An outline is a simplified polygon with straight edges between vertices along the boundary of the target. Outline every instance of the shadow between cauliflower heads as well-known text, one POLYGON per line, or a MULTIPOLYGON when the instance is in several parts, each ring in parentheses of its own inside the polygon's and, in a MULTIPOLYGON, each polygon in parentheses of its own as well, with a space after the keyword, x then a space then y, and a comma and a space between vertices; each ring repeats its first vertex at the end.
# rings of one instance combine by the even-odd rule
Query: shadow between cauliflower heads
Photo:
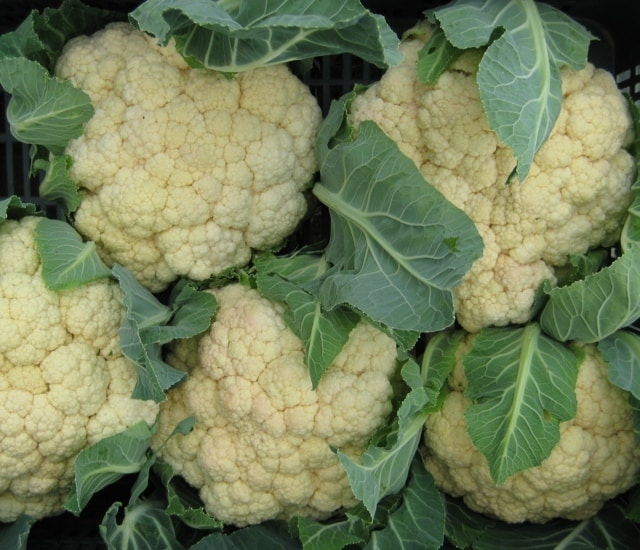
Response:
POLYGON ((18 221, 4 221, 0 226, 0 435, 2 443, 0 455, 0 521, 11 522, 24 513, 36 519, 61 513, 73 480, 75 458, 82 449, 142 421, 152 426, 160 409, 156 402, 135 400, 130 397, 136 381, 136 367, 121 353, 118 333, 125 311, 122 293, 116 281, 104 279, 71 290, 53 291, 47 289, 41 276, 41 266, 35 243, 35 230, 41 218, 27 216, 18 221))

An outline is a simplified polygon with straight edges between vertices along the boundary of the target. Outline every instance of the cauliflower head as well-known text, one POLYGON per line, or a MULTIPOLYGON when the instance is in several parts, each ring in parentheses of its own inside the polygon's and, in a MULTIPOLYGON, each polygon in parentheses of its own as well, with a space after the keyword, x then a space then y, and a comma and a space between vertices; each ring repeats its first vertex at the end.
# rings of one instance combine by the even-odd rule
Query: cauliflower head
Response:
POLYGON ((368 324, 360 323, 351 332, 348 342, 313 391, 308 370, 303 361, 303 343, 286 325, 282 307, 264 298, 255 290, 237 283, 215 290, 219 308, 210 330, 202 336, 174 343, 166 361, 190 373, 186 382, 175 389, 161 406, 158 431, 151 443, 167 463, 191 485, 197 488, 209 514, 227 523, 243 526, 271 519, 285 519, 298 515, 320 519, 328 517, 341 507, 353 505, 356 501, 343 468, 330 444, 356 460, 364 452, 372 435, 386 420, 392 409, 392 379, 396 369, 396 346, 392 339, 368 324), (195 417, 195 427, 187 436, 177 435, 165 441, 177 423, 191 414, 195 417))
POLYGON ((462 498, 471 509, 511 523, 528 522, 541 523, 557 518, 581 520, 595 515, 606 501, 625 491, 635 484, 640 470, 640 446, 634 433, 632 414, 627 393, 608 382, 607 367, 595 344, 581 345, 583 356, 576 383, 577 412, 574 419, 560 424, 560 440, 547 459, 538 466, 515 474, 498 486, 492 480, 486 458, 476 449, 468 435, 464 414, 471 402, 464 394, 466 383, 461 359, 470 348, 473 336, 469 335, 457 349, 456 366, 449 380, 451 391, 445 399, 442 408, 427 419, 424 434, 424 465, 433 475, 437 486, 445 493, 462 498))
POLYGON ((403 63, 386 71, 382 78, 353 100, 350 115, 354 126, 363 120, 373 120, 417 166, 425 178, 474 221, 484 241, 484 252, 453 293, 459 324, 470 333, 487 326, 503 326, 528 322, 537 288, 545 280, 557 284, 555 268, 566 265, 570 254, 582 254, 595 247, 616 243, 632 198, 630 188, 635 174, 632 156, 625 149, 631 142, 632 124, 626 101, 609 73, 590 64, 580 71, 562 69, 563 105, 551 135, 535 156, 529 175, 522 181, 506 183, 517 162, 511 151, 490 128, 480 99, 476 78, 481 51, 469 50, 457 59, 433 86, 420 83, 416 69, 417 56, 426 39, 417 36, 402 43, 403 63))
POLYGON ((84 198, 75 215, 75 229, 96 243, 100 254, 109 265, 116 262, 131 270, 138 280, 153 292, 162 290, 182 275, 198 281, 248 262, 253 249, 262 250, 277 245, 293 232, 307 211, 306 193, 317 167, 312 145, 321 119, 320 107, 308 88, 283 65, 256 69, 235 75, 232 79, 211 70, 190 68, 172 44, 161 48, 153 38, 124 23, 112 23, 93 35, 74 38, 66 44, 54 70, 57 77, 70 81, 89 95, 95 111, 80 137, 70 142, 65 152, 73 158, 70 176, 79 186, 84 198))
POLYGON ((75 458, 83 448, 141 421, 154 424, 160 406, 153 402, 130 399, 136 380, 136 369, 120 352, 118 332, 125 310, 120 289, 115 281, 101 280, 73 290, 53 292, 46 288, 41 276, 41 267, 35 244, 35 230, 40 218, 27 216, 19 221, 4 221, 0 226, 0 521, 11 522, 24 513, 37 519, 61 513, 73 479, 75 458))

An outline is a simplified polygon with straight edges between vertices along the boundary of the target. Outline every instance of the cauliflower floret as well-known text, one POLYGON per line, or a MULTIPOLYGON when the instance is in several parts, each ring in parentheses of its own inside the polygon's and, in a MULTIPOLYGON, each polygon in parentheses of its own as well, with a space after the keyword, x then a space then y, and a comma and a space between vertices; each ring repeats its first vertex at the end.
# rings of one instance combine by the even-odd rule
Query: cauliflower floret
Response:
POLYGON ((189 67, 171 44, 160 48, 155 40, 125 23, 113 23, 91 36, 76 37, 67 43, 56 65, 55 75, 70 81, 89 95, 96 112, 86 125, 82 136, 70 142, 65 152, 73 158, 70 176, 80 187, 84 200, 74 216, 76 229, 95 243, 104 261, 109 264, 118 263, 131 270, 140 282, 156 293, 181 276, 202 280, 249 261, 252 250, 263 250, 279 244, 292 233, 308 209, 305 195, 317 166, 312 145, 321 119, 320 107, 308 88, 283 65, 246 71, 229 79, 217 72, 189 67))
POLYGON ((11 522, 23 513, 38 518, 61 513, 72 483, 76 456, 85 447, 141 421, 153 424, 160 405, 150 401, 135 400, 130 398, 136 379, 136 369, 122 354, 119 346, 118 331, 125 312, 122 294, 115 281, 102 280, 71 290, 53 292, 46 288, 41 276, 41 267, 35 244, 35 231, 40 218, 24 217, 20 221, 8 220, 0 223, 0 521, 11 522))
POLYGON ((471 509, 512 523, 527 522, 542 523, 558 517, 577 520, 594 516, 606 501, 635 485, 640 468, 640 448, 633 429, 632 411, 628 403, 628 394, 609 383, 606 366, 595 345, 582 345, 583 356, 576 384, 577 413, 573 419, 560 424, 560 441, 541 465, 515 474, 498 486, 494 483, 485 457, 474 446, 468 434, 464 413, 471 402, 464 394, 466 382, 461 360, 474 339, 471 334, 459 347, 456 354, 456 366, 448 383, 452 391, 447 395, 441 409, 427 418, 424 434, 424 460, 426 468, 433 474, 437 486, 444 492, 463 499, 471 509))
POLYGON ((536 291, 544 280, 556 285, 555 268, 566 265, 569 254, 585 254, 590 248, 612 245, 617 240, 632 197, 630 188, 635 174, 633 158, 625 148, 631 143, 631 120, 627 103, 610 74, 589 64, 580 72, 563 68, 563 106, 552 133, 536 155, 527 178, 506 183, 517 162, 511 151, 490 128, 480 98, 476 77, 481 52, 471 49, 462 54, 433 86, 420 83, 415 68, 418 53, 426 38, 413 37, 402 44, 403 62, 387 71, 379 81, 353 99, 349 118, 355 126, 363 120, 373 120, 419 168, 424 177, 475 222, 484 240, 484 256, 474 264, 454 293, 458 321, 467 331, 475 332, 484 327, 523 323, 529 320, 536 291))
POLYGON ((173 344, 167 361, 190 374, 187 381, 170 393, 168 400, 161 405, 159 429, 152 442, 164 459, 191 484, 198 489, 209 513, 219 519, 239 526, 300 515, 317 518, 326 518, 341 507, 356 504, 345 473, 331 446, 335 446, 350 457, 357 458, 363 453, 373 432, 385 422, 391 410, 392 389, 391 378, 396 368, 396 349, 393 340, 368 324, 360 323, 352 331, 347 343, 314 390, 306 367, 302 342, 285 324, 283 308, 263 297, 256 291, 237 283, 215 290, 219 308, 210 331, 201 336, 173 344), (163 444, 177 422, 190 415, 196 416, 195 428, 187 435, 173 437, 163 444))

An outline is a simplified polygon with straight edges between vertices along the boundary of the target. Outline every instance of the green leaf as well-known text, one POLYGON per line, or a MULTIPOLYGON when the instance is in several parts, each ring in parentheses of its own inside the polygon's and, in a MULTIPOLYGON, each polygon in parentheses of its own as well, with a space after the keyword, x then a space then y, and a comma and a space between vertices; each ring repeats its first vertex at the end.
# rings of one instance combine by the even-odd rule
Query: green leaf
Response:
POLYGON ((620 241, 622 250, 626 252, 633 244, 640 242, 640 107, 630 98, 628 98, 628 103, 633 123, 634 136, 634 140, 629 149, 630 153, 634 156, 636 167, 636 178, 631 188, 633 192, 633 201, 629 209, 629 213, 622 230, 620 241))
POLYGON ((366 543, 369 537, 368 522, 357 516, 347 512, 344 519, 340 521, 330 521, 322 522, 304 517, 296 517, 291 520, 290 525, 291 529, 301 541, 304 550, 341 550, 350 545, 362 545, 366 543))
MULTIPOLYGON (((165 344, 177 339, 189 338, 203 332, 209 328, 217 307, 217 302, 214 294, 199 290, 193 282, 181 279, 173 287, 168 302, 168 309, 162 312, 158 311, 159 317, 164 319, 165 314, 170 315, 166 324, 153 324, 148 327, 145 323, 143 338, 147 343, 165 344)), ((154 307, 147 303, 143 311, 145 311, 144 318, 149 319, 148 312, 154 307)), ((138 315, 138 319, 142 324, 142 319, 138 315)), ((156 301, 156 306, 161 305, 156 301)), ((151 294, 147 294, 148 299, 151 294)))
POLYGON ((118 502, 113 503, 107 511, 99 528, 101 537, 109 550, 155 550, 160 549, 183 550, 183 546, 178 540, 170 517, 162 507, 161 503, 150 500, 144 500, 125 508, 123 521, 118 524, 118 518, 121 513, 122 504, 118 502))
POLYGON ((177 518, 186 525, 194 529, 207 530, 219 530, 223 528, 223 523, 209 515, 206 511, 202 502, 199 498, 196 491, 193 487, 189 486, 180 478, 174 477, 174 472, 172 467, 165 462, 159 461, 153 465, 154 471, 161 481, 166 492, 167 504, 166 511, 169 515, 177 518))
POLYGON ((52 77, 44 67, 38 63, 24 58, 0 58, 0 85, 12 96, 7 107, 6 114, 12 135, 18 140, 28 144, 35 144, 45 146, 55 154, 62 154, 68 142, 82 134, 84 125, 93 115, 94 111, 89 95, 74 87, 69 81, 61 81, 52 77))
POLYGON ((609 364, 608 371, 608 377, 610 382, 614 385, 622 389, 631 393, 636 399, 640 399, 640 335, 629 331, 618 331, 613 334, 605 338, 598 343, 599 350, 604 360, 609 364))
POLYGON ((545 332, 560 341, 577 340, 584 342, 596 342, 631 324, 640 317, 640 245, 635 244, 608 266, 589 276, 568 286, 555 288, 549 291, 549 299, 541 313, 540 324, 545 332))
POLYGON ((626 550, 636 547, 640 531, 634 523, 625 519, 623 509, 618 503, 605 506, 597 515, 579 522, 556 520, 542 526, 531 524, 518 525, 499 523, 492 529, 486 530, 474 546, 474 550, 494 550, 498 547, 502 550, 556 550, 560 549, 583 550, 603 549, 612 550, 626 550))
POLYGON ((162 353, 162 346, 176 339, 188 338, 201 333, 209 327, 217 306, 214 294, 198 290, 190 283, 182 280, 176 284, 170 297, 168 305, 163 304, 147 289, 136 280, 130 271, 116 264, 112 269, 112 273, 118 280, 124 295, 124 302, 127 313, 119 331, 121 351, 135 364, 137 371, 137 381, 132 394, 133 398, 163 402, 166 398, 166 390, 180 383, 187 374, 175 368, 164 361, 162 353))
POLYGON ((351 306, 373 320, 396 330, 432 332, 449 327, 454 321, 452 289, 458 284, 476 259, 482 255, 483 244, 474 223, 424 179, 412 161, 401 153, 396 145, 373 122, 365 121, 359 127, 357 137, 352 141, 342 140, 348 134, 343 130, 344 114, 349 100, 334 103, 320 131, 316 148, 320 162, 320 181, 312 188, 316 197, 329 208, 331 221, 330 240, 324 254, 332 266, 322 279, 319 295, 322 305, 329 310, 339 305, 351 306), (342 141, 333 141, 338 134, 342 141))
POLYGON ((38 211, 38 207, 34 204, 26 202, 23 202, 21 198, 15 195, 13 195, 4 199, 0 200, 0 223, 8 219, 17 220, 27 216, 41 216, 44 214, 38 211))
POLYGON ((469 435, 475 446, 487 459, 492 478, 498 485, 516 473, 538 465, 549 455, 559 440, 559 423, 574 418, 576 410, 575 386, 579 361, 577 356, 567 347, 543 335, 536 323, 520 328, 489 328, 482 331, 475 337, 471 349, 463 359, 465 372, 468 382, 465 394, 474 402, 465 412, 469 435))
POLYGON ((309 369, 312 385, 315 389, 325 371, 333 362, 348 340, 350 332, 358 322, 359 316, 347 308, 337 307, 330 311, 325 310, 315 296, 303 287, 308 283, 312 283, 326 271, 327 263, 321 255, 297 254, 280 258, 273 255, 261 255, 255 259, 257 289, 261 294, 276 302, 286 304, 284 318, 287 325, 303 342, 305 353, 304 360, 309 369))
POLYGON ((229 534, 215 533, 208 535, 189 548, 189 550, 257 550, 261 549, 270 550, 300 550, 300 544, 288 535, 286 524, 282 522, 272 521, 235 530, 229 534))
POLYGON ((36 230, 36 242, 42 266, 42 277, 47 287, 52 290, 66 290, 76 288, 90 282, 110 276, 111 272, 98 255, 95 244, 91 241, 84 242, 82 238, 70 224, 61 220, 43 218, 38 224, 36 230))
POLYGON ((32 527, 36 520, 30 516, 22 514, 16 520, 10 523, 0 523, 0 548, 11 550, 27 550, 28 538, 32 527))
POLYGON ((445 510, 442 496, 436 487, 432 476, 425 468, 420 458, 415 458, 411 467, 410 476, 408 483, 402 495, 402 502, 398 509, 389 514, 387 525, 381 529, 373 531, 369 544, 364 548, 385 550, 393 548, 404 550, 436 550, 442 547, 444 541, 445 521, 445 510))
POLYGON ((33 163, 33 170, 43 170, 45 175, 39 186, 38 193, 44 199, 59 204, 65 213, 69 214, 75 212, 82 202, 82 196, 79 191, 79 187, 76 182, 71 179, 69 172, 72 161, 71 157, 67 155, 53 156, 48 159, 36 159, 33 163))
POLYGON ((245 0, 214 2, 207 0, 187 0, 178 4, 172 0, 148 0, 130 13, 130 19, 136 27, 157 37, 161 44, 166 44, 171 37, 175 39, 177 48, 189 63, 230 74, 264 66, 335 54, 350 53, 382 68, 399 63, 398 39, 383 17, 367 10, 356 0, 348 0, 336 3, 305 0, 245 0))
POLYGON ((383 442, 371 444, 358 463, 338 450, 337 454, 346 471, 354 495, 362 502, 372 519, 375 515, 378 504, 386 495, 397 493, 405 484, 413 458, 421 438, 424 424, 429 414, 438 408, 440 391, 453 366, 453 355, 459 335, 447 332, 434 336, 427 349, 421 367, 411 358, 407 359, 401 370, 402 378, 410 390, 403 400, 383 442))
POLYGON ((496 525, 495 521, 484 515, 471 510, 465 505, 461 499, 445 496, 446 523, 445 528, 446 539, 451 542, 455 548, 461 549, 474 548, 475 541, 480 538, 486 530, 492 528, 496 525))
POLYGON ((432 34, 429 38, 424 47, 418 52, 417 69, 418 79, 422 82, 428 85, 435 85, 441 76, 448 68, 464 51, 458 48, 449 42, 441 27, 435 27, 432 34))
POLYGON ((71 492, 65 504, 65 508, 74 514, 79 515, 90 500, 97 492, 121 478, 125 475, 139 472, 146 462, 146 456, 152 434, 151 428, 143 421, 121 432, 101 440, 79 452, 75 462, 75 476, 71 492))
POLYGON ((559 10, 532 0, 458 0, 432 11, 449 42, 461 49, 487 47, 480 63, 477 77, 480 93, 491 128, 513 151, 517 159, 517 176, 522 181, 528 173, 534 156, 551 132, 561 108, 562 98, 560 67, 565 64, 577 70, 585 66, 589 44, 593 37, 588 31, 559 10))

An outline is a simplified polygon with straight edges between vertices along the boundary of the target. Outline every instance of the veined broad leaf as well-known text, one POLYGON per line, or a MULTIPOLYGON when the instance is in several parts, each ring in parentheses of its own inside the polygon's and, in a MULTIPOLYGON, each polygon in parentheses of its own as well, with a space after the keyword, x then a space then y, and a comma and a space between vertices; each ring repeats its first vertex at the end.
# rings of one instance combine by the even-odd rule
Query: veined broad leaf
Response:
POLYGON ((100 535, 108 550, 149 550, 160 549, 183 550, 184 546, 178 540, 171 517, 166 512, 161 501, 143 500, 124 508, 124 518, 118 523, 121 513, 122 503, 114 502, 107 511, 99 527, 100 535))
POLYGON ((84 124, 93 116, 94 110, 88 95, 67 81, 61 81, 52 77, 44 67, 38 63, 24 58, 0 58, 0 85, 12 96, 6 112, 12 135, 18 140, 28 144, 42 145, 55 154, 62 154, 68 142, 82 134, 84 124))
POLYGON ((349 140, 349 126, 344 120, 347 99, 334 103, 320 130, 316 146, 321 176, 313 191, 317 198, 329 208, 331 222, 330 239, 324 254, 332 266, 322 279, 319 295, 322 305, 328 310, 343 304, 353 307, 373 320, 397 330, 432 332, 449 327, 455 321, 452 288, 458 284, 476 259, 482 255, 482 241, 473 222, 424 179, 412 161, 401 153, 396 144, 385 135, 375 123, 368 121, 361 122, 355 139, 349 140))
POLYGON ((140 29, 157 37, 161 44, 166 44, 170 38, 174 38, 179 51, 191 64, 230 74, 268 65, 304 60, 325 55, 350 53, 380 67, 385 67, 399 62, 398 39, 383 17, 366 10, 358 0, 348 0, 340 2, 319 2, 312 0, 189 0, 178 3, 171 0, 147 0, 130 14, 131 21, 140 29))
POLYGON ((43 218, 38 224, 36 230, 36 242, 42 266, 42 277, 47 288, 54 290, 66 290, 76 288, 82 285, 111 275, 110 269, 103 263, 98 254, 94 243, 90 241, 84 242, 81 237, 71 225, 61 220, 43 218))
POLYGON ((65 504, 65 508, 78 516, 90 500, 97 492, 116 481, 125 475, 139 472, 146 462, 146 456, 152 434, 151 428, 143 421, 121 432, 106 438, 82 450, 78 455, 75 461, 75 476, 70 495, 65 504))
POLYGON ((576 340, 583 342, 596 342, 631 324, 640 317, 640 244, 634 244, 611 264, 597 272, 567 286, 555 288, 549 291, 549 299, 542 311, 540 321, 542 329, 548 334, 561 341, 576 340))
POLYGON ((620 330, 598 342, 598 347, 603 359, 609 364, 608 371, 608 377, 610 382, 616 386, 631 393, 636 399, 640 399, 640 335, 629 331, 620 330))
POLYGON ((432 12, 451 44, 460 49, 486 47, 477 74, 479 90, 490 125, 503 142, 511 148, 517 159, 516 174, 521 181, 527 176, 535 153, 547 139, 557 119, 562 103, 560 67, 566 64, 577 70, 585 65, 590 41, 593 37, 588 31, 561 11, 533 0, 457 0, 432 12))
POLYGON ((459 332, 446 331, 434 335, 423 356, 421 366, 410 358, 405 362, 401 372, 402 378, 410 390, 401 403, 391 428, 384 441, 385 445, 372 444, 361 457, 360 462, 354 461, 338 450, 338 456, 346 471, 354 495, 361 501, 372 518, 375 516, 378 504, 385 496, 398 492, 405 484, 414 455, 420 441, 425 421, 429 414, 438 408, 441 389, 454 365, 454 353, 461 336, 459 332))
POLYGON ((472 547, 476 550, 494 550, 498 547, 502 550, 556 550, 560 549, 583 550, 603 549, 612 550, 625 550, 635 547, 640 536, 640 530, 637 525, 625 518, 623 509, 617 502, 606 506, 597 515, 581 521, 558 520, 545 524, 544 528, 538 525, 528 524, 519 525, 500 523, 482 533, 472 547))
POLYGON ((444 541, 445 521, 445 512, 443 498, 438 490, 430 473, 426 471, 420 457, 414 459, 410 472, 409 480, 402 494, 402 502, 398 508, 389 515, 386 525, 381 529, 372 531, 369 543, 365 548, 369 550, 387 550, 392 548, 406 550, 437 550, 442 547, 444 541))
POLYGON ((305 353, 305 364, 308 366, 313 387, 316 388, 322 376, 338 355, 348 340, 351 329, 357 324, 359 317, 356 313, 346 308, 338 307, 328 311, 323 308, 316 296, 306 290, 305 285, 311 284, 327 270, 327 263, 321 255, 298 254, 279 258, 272 255, 261 255, 255 259, 257 289, 261 294, 276 302, 286 304, 284 318, 287 325, 303 342, 305 353))
POLYGON ((75 212, 82 202, 82 196, 79 190, 78 184, 71 179, 69 172, 72 161, 71 157, 67 155, 59 155, 46 159, 36 159, 33 163, 33 170, 43 170, 45 175, 39 186, 38 193, 44 199, 59 204, 66 214, 75 212))
POLYGON ((559 423, 574 418, 576 410, 575 386, 579 361, 577 356, 567 347, 543 335, 538 325, 533 323, 521 328, 488 328, 478 333, 463 360, 468 384, 464 394, 474 402, 465 412, 469 435, 475 446, 487 459, 492 478, 499 485, 513 474, 541 464, 548 456, 560 439, 559 423))
POLYGON ((132 394, 133 398, 160 402, 166 399, 165 391, 181 382, 186 374, 164 362, 161 346, 175 339, 192 337, 207 329, 215 312, 217 305, 214 294, 198 291, 189 284, 178 283, 173 294, 169 305, 163 304, 134 278, 130 271, 116 264, 112 269, 113 275, 117 278, 124 293, 124 301, 127 312, 119 331, 121 351, 135 364, 137 371, 137 381, 132 394))
POLYGON ((229 534, 215 533, 206 536, 190 547, 189 550, 255 550, 259 549, 300 550, 300 543, 290 537, 284 522, 270 521, 236 530, 229 534))

